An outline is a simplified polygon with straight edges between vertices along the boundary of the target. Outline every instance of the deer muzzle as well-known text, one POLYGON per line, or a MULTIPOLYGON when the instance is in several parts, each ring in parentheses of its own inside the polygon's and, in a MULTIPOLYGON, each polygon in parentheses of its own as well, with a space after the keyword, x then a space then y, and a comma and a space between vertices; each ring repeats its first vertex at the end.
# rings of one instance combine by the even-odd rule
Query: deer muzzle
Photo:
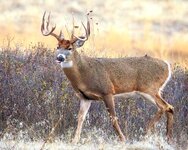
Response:
POLYGON ((73 61, 71 59, 72 52, 70 51, 60 51, 63 53, 59 53, 57 56, 56 60, 59 64, 60 62, 61 67, 64 68, 71 68, 73 65, 73 61))
POLYGON ((66 55, 62 54, 58 54, 57 59, 56 57, 57 61, 58 62, 60 63, 65 61, 66 59, 66 55))

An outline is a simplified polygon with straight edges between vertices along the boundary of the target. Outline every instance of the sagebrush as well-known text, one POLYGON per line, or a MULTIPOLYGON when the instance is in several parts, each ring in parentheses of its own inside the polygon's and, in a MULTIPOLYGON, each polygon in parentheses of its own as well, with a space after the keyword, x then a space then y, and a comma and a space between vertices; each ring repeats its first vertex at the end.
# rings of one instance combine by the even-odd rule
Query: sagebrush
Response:
MULTIPOLYGON (((77 115, 79 108, 79 102, 73 90, 59 65, 56 64, 54 52, 40 44, 28 49, 23 52, 19 51, 19 48, 14 48, 6 47, 1 49, 0 54, 0 137, 3 138, 7 133, 11 133, 15 139, 21 131, 25 131, 31 140, 34 140, 47 137, 49 133, 61 116, 62 118, 53 135, 55 137, 65 136, 71 129, 75 129, 77 122, 77 115)), ((165 88, 163 95, 164 99, 174 106, 175 110, 174 139, 180 147, 185 147, 187 144, 188 132, 188 72, 186 69, 182 69, 179 65, 174 65, 172 78, 165 88)), ((150 118, 158 109, 152 104, 137 96, 133 96, 125 100, 121 99, 116 100, 116 111, 119 119, 120 125, 127 139, 132 140, 139 140, 145 134, 145 127, 150 118)), ((86 119, 82 136, 87 136, 87 130, 95 128, 99 129, 110 136, 115 134, 103 102, 93 102, 86 119)), ((161 120, 157 127, 157 130, 164 135, 165 127, 161 120)), ((162 118, 164 121, 165 117, 162 118)))

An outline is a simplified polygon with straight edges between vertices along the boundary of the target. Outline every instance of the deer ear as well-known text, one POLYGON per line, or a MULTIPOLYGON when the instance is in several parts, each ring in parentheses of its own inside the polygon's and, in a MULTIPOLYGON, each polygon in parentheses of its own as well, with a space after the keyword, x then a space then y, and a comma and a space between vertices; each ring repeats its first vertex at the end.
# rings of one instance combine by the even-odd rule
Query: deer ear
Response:
POLYGON ((82 47, 84 45, 85 41, 79 40, 80 39, 76 40, 75 44, 77 48, 82 47))

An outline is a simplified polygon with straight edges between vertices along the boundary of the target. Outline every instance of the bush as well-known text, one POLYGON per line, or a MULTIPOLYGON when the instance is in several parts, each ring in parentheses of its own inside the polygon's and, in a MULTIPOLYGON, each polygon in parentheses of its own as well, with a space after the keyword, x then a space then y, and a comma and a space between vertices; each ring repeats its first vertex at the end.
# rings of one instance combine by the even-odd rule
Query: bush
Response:
MULTIPOLYGON (((54 136, 66 135, 70 129, 76 128, 77 120, 77 115, 79 108, 79 101, 75 95, 73 90, 59 65, 56 64, 53 52, 45 47, 41 44, 38 45, 26 50, 26 53, 19 52, 19 49, 3 48, 0 54, 0 128, 1 138, 7 133, 11 133, 16 138, 21 131, 27 131, 30 139, 34 139, 45 138, 61 117, 61 120, 55 131, 54 136)), ((188 132, 188 73, 180 67, 176 66, 174 70, 172 78, 166 87, 163 95, 165 99, 175 107, 174 139, 181 145, 187 145, 188 132)), ((126 100, 121 100, 123 99, 116 100, 116 109, 120 124, 121 127, 128 139, 132 140, 141 138, 144 133, 145 128, 148 121, 157 109, 155 106, 147 102, 140 97, 131 97, 126 100)), ((106 111, 103 102, 93 102, 83 128, 84 130, 83 135, 86 135, 87 130, 84 129, 100 128, 104 132, 110 135, 115 134, 111 132, 113 129, 106 111)), ((166 121, 163 116, 161 123, 156 127, 163 132, 166 131, 164 121, 166 121)))

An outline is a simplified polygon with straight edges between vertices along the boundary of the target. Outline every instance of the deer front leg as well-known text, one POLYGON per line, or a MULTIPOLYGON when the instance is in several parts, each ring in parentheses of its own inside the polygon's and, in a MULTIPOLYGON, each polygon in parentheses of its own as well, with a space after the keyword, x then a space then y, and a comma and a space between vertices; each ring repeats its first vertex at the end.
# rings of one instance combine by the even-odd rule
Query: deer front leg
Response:
POLYGON ((77 127, 74 138, 73 137, 72 143, 76 144, 77 143, 79 142, 80 138, 80 136, 82 128, 83 123, 85 119, 87 113, 90 107, 91 103, 91 101, 89 100, 81 100, 80 103, 80 109, 78 115, 78 122, 77 127))
POLYGON ((114 99, 112 94, 104 96, 104 102, 109 113, 113 126, 121 141, 125 141, 125 138, 119 126, 118 121, 116 115, 115 108, 114 99))

